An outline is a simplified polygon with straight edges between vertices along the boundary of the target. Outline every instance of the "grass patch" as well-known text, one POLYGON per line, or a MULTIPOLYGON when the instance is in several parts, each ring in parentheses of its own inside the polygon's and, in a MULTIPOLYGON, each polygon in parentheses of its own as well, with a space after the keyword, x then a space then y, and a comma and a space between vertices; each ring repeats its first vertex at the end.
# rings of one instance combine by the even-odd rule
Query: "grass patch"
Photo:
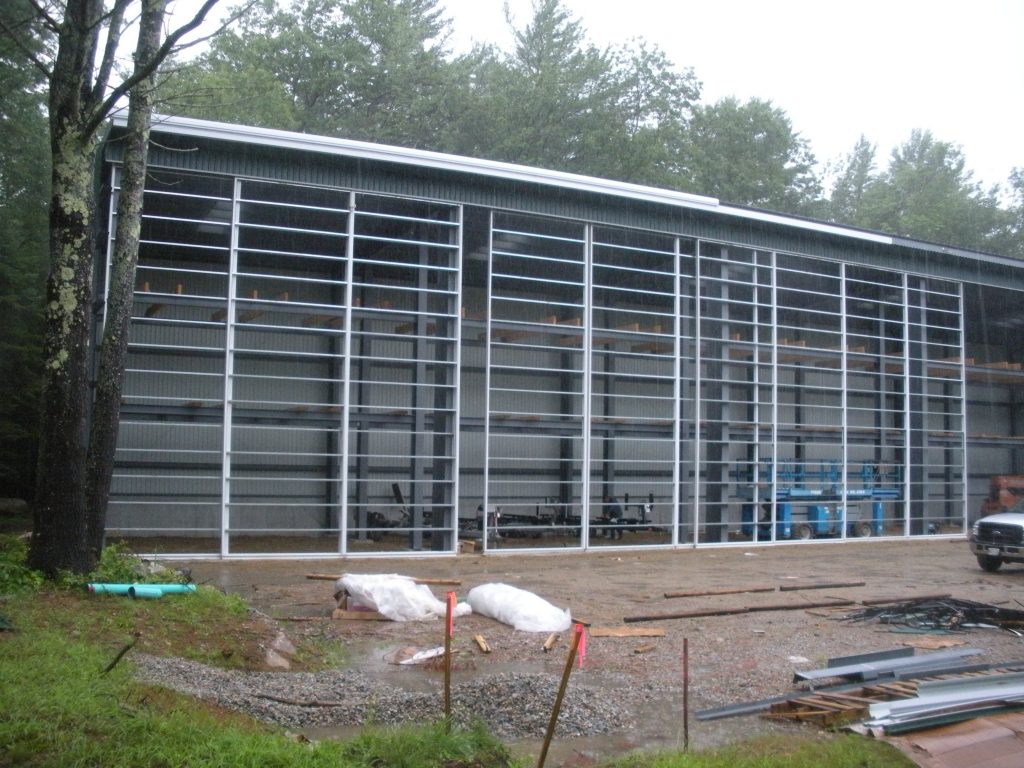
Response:
POLYGON ((295 661, 310 669, 347 669, 351 663, 351 655, 347 643, 339 639, 322 636, 306 636, 297 645, 298 651, 295 661))
MULTIPOLYGON (((307 768, 373 768, 412 766, 427 768, 482 768, 486 766, 513 766, 503 746, 481 731, 446 733, 438 726, 369 731, 352 742, 299 743, 242 716, 224 712, 184 696, 135 682, 131 677, 130 656, 106 675, 100 674, 112 658, 109 648, 92 640, 77 623, 52 625, 30 595, 6 600, 6 608, 18 629, 0 634, 0 762, 0 766, 48 767, 53 766, 162 766, 270 768, 293 766, 307 768)), ((145 610, 171 611, 160 601, 145 610)))
POLYGON ((381 766, 379 768, 417 768, 428 765, 457 766, 461 768, 511 768, 521 764, 511 758, 507 749, 483 728, 479 727, 451 734, 446 731, 442 722, 416 729, 372 728, 343 745, 342 756, 357 765, 381 766))
POLYGON ((707 752, 669 753, 654 755, 636 755, 607 763, 609 768, 913 768, 914 763, 893 747, 885 743, 850 734, 831 734, 824 733, 805 736, 768 736, 750 740, 736 745, 707 752))
POLYGON ((3 610, 22 630, 55 630, 72 639, 88 639, 99 648, 113 652, 138 634, 137 649, 160 655, 174 655, 227 667, 261 667, 268 628, 250 616, 244 603, 236 597, 227 596, 212 588, 200 586, 194 594, 168 595, 157 600, 134 600, 125 596, 109 595, 90 595, 78 589, 44 588, 31 594, 31 600, 20 596, 11 602, 18 610, 3 610))

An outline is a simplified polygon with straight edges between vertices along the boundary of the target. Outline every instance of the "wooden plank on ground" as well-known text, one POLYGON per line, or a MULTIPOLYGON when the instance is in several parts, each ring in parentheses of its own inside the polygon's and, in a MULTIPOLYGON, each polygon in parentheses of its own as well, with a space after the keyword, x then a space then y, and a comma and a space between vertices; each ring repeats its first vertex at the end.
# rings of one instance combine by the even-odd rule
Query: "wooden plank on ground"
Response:
POLYGON ((664 598, 676 598, 724 595, 750 593, 770 592, 775 591, 775 586, 756 586, 754 587, 730 588, 718 588, 698 590, 668 592, 664 593, 664 598))
POLYGON ((594 627, 589 630, 590 637, 611 637, 615 638, 634 637, 664 637, 666 633, 663 628, 653 628, 629 627, 624 626, 620 627, 594 627))
MULTIPOLYGON (((433 585, 460 586, 462 584, 461 580, 444 578, 431 578, 426 577, 422 578, 413 578, 414 583, 418 584, 433 585)), ((307 573, 305 578, 309 580, 317 580, 336 581, 342 578, 346 574, 307 573)))
POLYGON ((803 584, 783 585, 778 588, 780 592, 834 588, 858 587, 865 586, 865 581, 855 581, 853 582, 827 582, 807 584, 803 584))
POLYGON ((366 621, 390 621, 390 619, 376 611, 360 611, 337 608, 332 613, 332 619, 366 621))
POLYGON ((718 609, 700 610, 627 617, 622 620, 626 623, 661 620, 733 615, 756 612, 769 612, 818 608, 823 608, 854 604, 853 600, 832 600, 825 602, 812 602, 777 604, 767 604, 724 609, 718 609))

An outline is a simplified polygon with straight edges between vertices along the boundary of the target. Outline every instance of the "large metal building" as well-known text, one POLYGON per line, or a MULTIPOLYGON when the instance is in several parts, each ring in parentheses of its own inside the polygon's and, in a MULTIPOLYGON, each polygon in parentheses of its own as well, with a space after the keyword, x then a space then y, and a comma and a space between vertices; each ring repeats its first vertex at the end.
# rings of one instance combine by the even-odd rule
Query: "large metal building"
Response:
MULTIPOLYGON (((362 555, 456 551, 467 542, 489 551, 773 544, 803 539, 963 535, 987 492, 989 476, 1021 471, 1024 267, 1012 260, 734 206, 704 197, 490 161, 181 118, 159 118, 154 127, 119 441, 107 536, 128 539, 143 551, 220 556, 362 555)), ((103 297, 115 214, 123 122, 114 121, 100 173, 109 234, 97 261, 98 296, 103 297)))

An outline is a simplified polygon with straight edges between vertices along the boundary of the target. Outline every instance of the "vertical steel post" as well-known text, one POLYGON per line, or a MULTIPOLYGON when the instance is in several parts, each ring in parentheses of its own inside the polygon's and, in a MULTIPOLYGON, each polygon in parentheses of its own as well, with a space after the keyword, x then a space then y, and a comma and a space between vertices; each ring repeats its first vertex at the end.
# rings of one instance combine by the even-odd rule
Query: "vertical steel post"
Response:
POLYGON ((225 317, 225 347, 221 473, 222 486, 221 491, 220 557, 230 555, 231 495, 230 491, 233 418, 233 394, 235 347, 235 328, 234 323, 236 304, 241 196, 241 180, 236 178, 234 182, 232 205, 232 219, 229 252, 229 262, 225 317))

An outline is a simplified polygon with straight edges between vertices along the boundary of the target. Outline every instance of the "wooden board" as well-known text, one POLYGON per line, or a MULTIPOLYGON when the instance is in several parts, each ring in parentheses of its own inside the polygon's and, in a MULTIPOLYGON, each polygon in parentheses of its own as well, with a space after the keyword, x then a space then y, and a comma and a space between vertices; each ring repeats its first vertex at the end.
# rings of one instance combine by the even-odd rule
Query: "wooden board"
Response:
POLYGON ((665 592, 663 597, 672 598, 714 596, 750 593, 755 593, 772 592, 776 590, 776 586, 752 586, 750 587, 722 588, 716 588, 697 590, 665 592))
POLYGON ((635 627, 622 626, 624 627, 595 627, 588 630, 591 637, 664 637, 666 633, 663 628, 635 627))
POLYGON ((390 621, 389 618, 375 611, 356 611, 337 608, 332 613, 331 619, 367 621, 390 621))
MULTIPOLYGON (((415 584, 434 585, 461 586, 462 581, 457 579, 435 578, 413 578, 415 584)), ((319 580, 336 581, 346 574, 307 573, 305 577, 310 580, 319 580)))

